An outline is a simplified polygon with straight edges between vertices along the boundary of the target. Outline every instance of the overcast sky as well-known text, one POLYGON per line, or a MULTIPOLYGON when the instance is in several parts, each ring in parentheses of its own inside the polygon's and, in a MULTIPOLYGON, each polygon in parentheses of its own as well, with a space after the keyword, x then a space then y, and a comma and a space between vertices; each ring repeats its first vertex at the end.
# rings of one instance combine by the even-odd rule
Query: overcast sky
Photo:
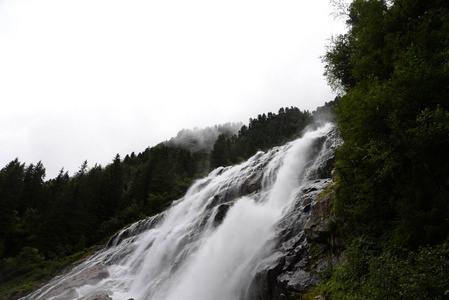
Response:
POLYGON ((324 69, 320 59, 332 35, 344 31, 344 24, 330 15, 333 9, 329 0, 224 1, 198 0, 161 1, 143 0, 0 0, 0 169, 16 157, 28 164, 42 161, 47 171, 47 179, 54 178, 62 167, 72 175, 86 159, 91 167, 96 163, 106 166, 118 152, 123 157, 133 151, 138 152, 176 135, 179 130, 240 121, 247 123, 249 118, 265 112, 277 112, 280 107, 291 106, 312 110, 334 97, 323 76, 324 69))

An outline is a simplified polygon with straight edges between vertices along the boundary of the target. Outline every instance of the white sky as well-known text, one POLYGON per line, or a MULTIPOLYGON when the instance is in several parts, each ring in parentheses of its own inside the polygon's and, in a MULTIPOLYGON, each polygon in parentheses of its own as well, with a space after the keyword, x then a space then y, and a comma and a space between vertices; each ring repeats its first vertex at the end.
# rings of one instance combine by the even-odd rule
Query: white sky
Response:
POLYGON ((280 107, 291 106, 312 110, 334 98, 323 76, 324 69, 320 59, 332 35, 344 31, 344 23, 331 17, 332 7, 329 0, 217 1, 181 0, 177 1, 129 0, 0 0, 0 169, 17 157, 28 164, 42 161, 47 171, 47 179, 55 177, 62 166, 72 175, 87 158, 90 167, 97 163, 107 165, 118 152, 123 157, 133 151, 137 153, 171 137, 184 128, 203 127, 230 122, 247 122, 249 118, 271 111, 276 113, 280 107))

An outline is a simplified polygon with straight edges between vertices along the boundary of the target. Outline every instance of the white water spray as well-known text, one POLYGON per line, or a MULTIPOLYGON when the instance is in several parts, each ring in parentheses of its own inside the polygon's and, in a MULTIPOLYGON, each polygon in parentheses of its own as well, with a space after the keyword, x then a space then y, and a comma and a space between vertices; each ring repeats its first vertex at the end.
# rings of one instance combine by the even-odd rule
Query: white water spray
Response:
POLYGON ((217 169, 206 178, 195 183, 189 190, 183 199, 179 200, 162 216, 137 223, 126 229, 122 233, 128 232, 129 237, 120 239, 64 276, 57 278, 46 287, 23 299, 85 299, 99 291, 115 300, 129 299, 184 300, 223 300, 248 299, 247 290, 255 274, 256 269, 261 260, 272 251, 272 243, 275 225, 288 210, 307 178, 308 172, 320 157, 310 149, 316 139, 325 136, 332 128, 331 124, 326 125, 285 146, 275 148, 267 153, 259 153, 246 162, 237 166, 217 169), (79 277, 94 266, 101 266, 107 275, 90 281, 70 286, 67 282, 79 277), (245 196, 239 196, 246 183, 260 176, 261 188, 245 196), (151 224, 150 228, 140 233, 134 233, 145 222, 151 224), (62 298, 70 294, 73 298, 62 298))

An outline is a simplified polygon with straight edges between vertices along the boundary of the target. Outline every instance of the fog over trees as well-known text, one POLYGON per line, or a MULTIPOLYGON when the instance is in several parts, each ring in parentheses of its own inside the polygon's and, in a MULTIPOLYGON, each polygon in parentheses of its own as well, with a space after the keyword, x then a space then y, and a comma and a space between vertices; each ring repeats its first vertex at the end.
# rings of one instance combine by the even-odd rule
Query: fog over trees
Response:
POLYGON ((208 127, 200 129, 199 128, 189 129, 184 129, 178 132, 176 136, 170 139, 166 144, 170 146, 178 146, 187 150, 194 152, 208 152, 212 151, 214 144, 217 139, 219 135, 224 135, 230 137, 238 133, 240 129, 243 125, 243 123, 239 122, 237 123, 227 123, 220 125, 216 125, 212 127, 208 127))

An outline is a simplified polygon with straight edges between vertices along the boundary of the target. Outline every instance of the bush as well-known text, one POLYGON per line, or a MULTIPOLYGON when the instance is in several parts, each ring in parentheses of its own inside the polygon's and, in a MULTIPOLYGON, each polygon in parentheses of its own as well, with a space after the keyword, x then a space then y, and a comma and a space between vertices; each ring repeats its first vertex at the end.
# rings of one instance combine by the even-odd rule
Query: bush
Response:
POLYGON ((26 247, 15 257, 5 258, 1 261, 0 266, 0 280, 3 281, 26 273, 38 267, 38 265, 44 261, 44 257, 39 252, 39 250, 31 247, 26 247))
POLYGON ((422 299, 440 300, 449 298, 449 241, 433 247, 428 246, 412 252, 393 250, 379 253, 372 244, 363 239, 359 239, 354 241, 347 251, 348 259, 344 264, 334 267, 329 277, 329 270, 316 290, 331 299, 422 299))

